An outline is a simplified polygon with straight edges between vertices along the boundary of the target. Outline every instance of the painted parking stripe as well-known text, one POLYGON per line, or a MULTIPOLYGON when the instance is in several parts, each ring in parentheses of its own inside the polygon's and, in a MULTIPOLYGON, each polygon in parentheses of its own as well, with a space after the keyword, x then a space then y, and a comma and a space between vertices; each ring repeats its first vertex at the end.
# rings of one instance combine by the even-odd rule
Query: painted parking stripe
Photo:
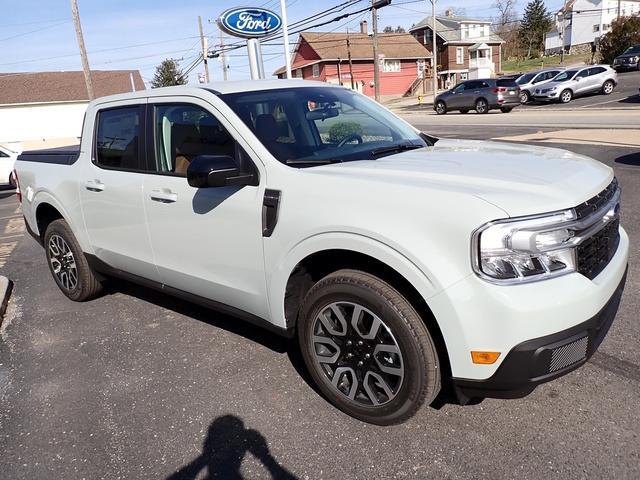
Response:
POLYGON ((17 245, 17 242, 8 242, 0 243, 0 267, 3 267, 13 251, 17 245))

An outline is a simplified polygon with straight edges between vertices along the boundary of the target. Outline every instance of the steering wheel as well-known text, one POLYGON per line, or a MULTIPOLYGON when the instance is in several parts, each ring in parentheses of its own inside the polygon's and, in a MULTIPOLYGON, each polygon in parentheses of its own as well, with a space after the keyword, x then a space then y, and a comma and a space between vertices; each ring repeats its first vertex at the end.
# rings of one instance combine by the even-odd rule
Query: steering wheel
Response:
POLYGON ((354 133, 348 135, 339 142, 337 146, 338 148, 343 146, 347 143, 351 141, 355 140, 359 143, 357 144, 361 144, 363 143, 363 139, 362 138, 359 134, 354 133))

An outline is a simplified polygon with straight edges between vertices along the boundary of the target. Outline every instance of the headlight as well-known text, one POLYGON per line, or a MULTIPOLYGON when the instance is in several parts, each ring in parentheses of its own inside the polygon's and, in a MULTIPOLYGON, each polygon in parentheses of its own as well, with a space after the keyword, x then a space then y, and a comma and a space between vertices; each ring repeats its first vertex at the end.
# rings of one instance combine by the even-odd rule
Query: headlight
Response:
POLYGON ((480 228, 473 236, 474 268, 481 277, 491 280, 508 283, 532 280, 541 274, 546 277, 575 272, 576 264, 573 246, 574 231, 564 227, 576 219, 573 209, 545 215, 492 222, 480 228))
POLYGON ((552 88, 551 86, 550 91, 554 91, 558 88, 555 86, 553 87, 552 88))
POLYGON ((639 56, 636 56, 632 58, 632 62, 638 62, 638 61, 640 58, 639 56))

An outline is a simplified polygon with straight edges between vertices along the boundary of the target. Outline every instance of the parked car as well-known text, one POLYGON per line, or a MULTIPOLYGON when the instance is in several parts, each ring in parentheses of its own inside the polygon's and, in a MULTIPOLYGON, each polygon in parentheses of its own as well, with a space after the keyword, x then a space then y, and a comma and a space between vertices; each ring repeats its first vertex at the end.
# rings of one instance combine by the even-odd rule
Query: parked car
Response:
POLYGON ((12 186, 12 174, 17 156, 17 152, 15 152, 5 147, 0 146, 0 188, 6 188, 12 186))
POLYGON ((640 44, 628 48, 620 55, 614 59, 613 63, 613 67, 616 71, 631 70, 640 70, 640 44))
POLYGON ((494 79, 481 79, 479 80, 469 80, 458 84, 452 89, 439 94, 435 99, 434 108, 437 114, 444 114, 455 109, 465 114, 474 109, 477 113, 484 114, 493 109, 500 109, 503 113, 507 113, 520 104, 520 89, 514 80, 494 79))
POLYGON ((384 425, 405 421, 423 405, 452 392, 462 405, 487 397, 512 398, 528 395, 537 385, 577 369, 595 352, 613 321, 625 281, 630 240, 619 222, 620 190, 610 167, 578 154, 535 146, 435 138, 424 134, 365 96, 338 86, 297 79, 216 83, 153 89, 96 99, 87 106, 80 147, 21 153, 16 164, 19 196, 28 229, 42 246, 55 284, 71 300, 82 301, 99 295, 104 277, 121 277, 222 311, 297 340, 305 363, 320 391, 337 407, 360 420, 384 425))
POLYGON ((597 65, 587 67, 570 69, 560 73, 551 81, 534 89, 533 97, 537 101, 558 101, 561 103, 569 103, 574 97, 590 93, 599 92, 605 95, 611 94, 614 90, 618 83, 617 75, 616 71, 607 65, 597 65))
POLYGON ((518 77, 515 81, 520 88, 520 101, 524 104, 530 101, 533 93, 534 88, 550 81, 565 69, 563 68, 559 67, 555 68, 525 73, 518 77))

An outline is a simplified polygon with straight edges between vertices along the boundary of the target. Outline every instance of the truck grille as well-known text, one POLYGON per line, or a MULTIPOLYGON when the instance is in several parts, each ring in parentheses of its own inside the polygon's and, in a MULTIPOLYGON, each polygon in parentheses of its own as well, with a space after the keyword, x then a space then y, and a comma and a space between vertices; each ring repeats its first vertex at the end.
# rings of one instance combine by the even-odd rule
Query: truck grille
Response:
POLYGON ((597 211, 611 199, 615 193, 618 187, 618 182, 616 178, 601 192, 585 202, 574 208, 578 219, 581 219, 597 211))
POLYGON ((620 240, 619 229, 619 220, 615 219, 593 236, 586 240, 578 246, 576 251, 577 255, 578 272, 590 279, 595 278, 607 265, 616 252, 620 240))
POLYGON ((588 336, 584 337, 559 347, 552 350, 550 363, 549 366, 549 373, 551 373, 574 364, 586 358, 588 343, 588 336))

